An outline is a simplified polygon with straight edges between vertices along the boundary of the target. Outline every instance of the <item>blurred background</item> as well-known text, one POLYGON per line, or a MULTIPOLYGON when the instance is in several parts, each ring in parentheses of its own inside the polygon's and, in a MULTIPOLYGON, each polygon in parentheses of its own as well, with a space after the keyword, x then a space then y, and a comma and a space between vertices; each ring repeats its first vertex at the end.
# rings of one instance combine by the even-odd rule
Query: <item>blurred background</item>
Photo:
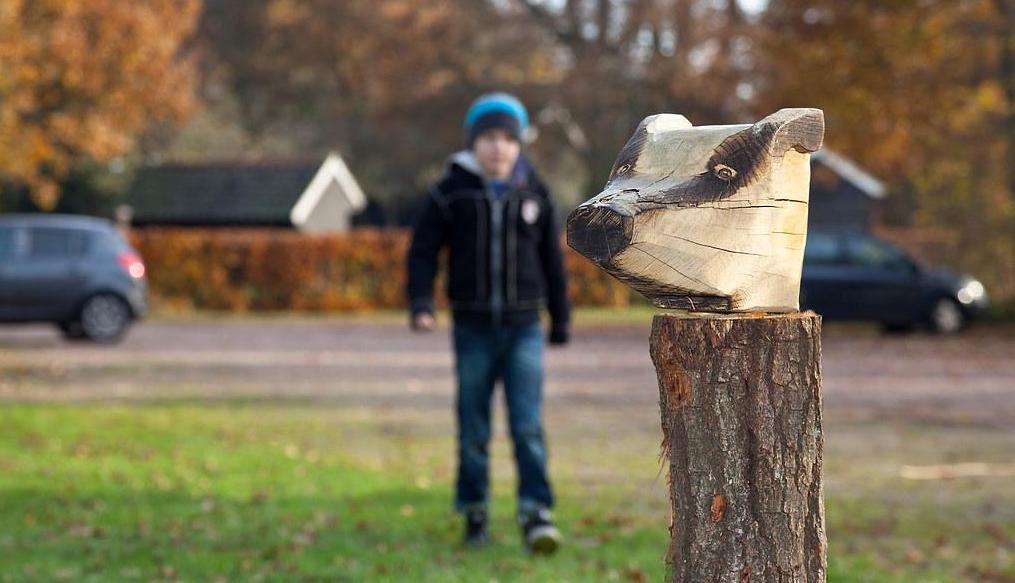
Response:
POLYGON ((552 187, 560 218, 601 188, 621 146, 644 116, 680 112, 697 125, 752 122, 783 107, 820 107, 826 114, 825 148, 813 157, 810 227, 801 303, 825 316, 826 482, 832 581, 1015 581, 1015 92, 1015 1, 1006 0, 137 0, 0 0, 0 322, 0 353, 0 580, 557 581, 660 580, 669 516, 658 457, 659 427, 655 378, 646 350, 652 307, 573 252, 567 255, 576 329, 571 347, 548 354, 547 425, 568 548, 551 562, 522 557, 511 517, 513 470, 501 422, 494 445, 499 528, 494 547, 480 555, 459 551, 448 486, 453 475, 453 383, 447 333, 413 337, 406 332, 404 256, 419 194, 441 174, 445 157, 463 146, 463 113, 476 95, 496 89, 515 93, 528 105, 534 129, 528 153, 552 187))

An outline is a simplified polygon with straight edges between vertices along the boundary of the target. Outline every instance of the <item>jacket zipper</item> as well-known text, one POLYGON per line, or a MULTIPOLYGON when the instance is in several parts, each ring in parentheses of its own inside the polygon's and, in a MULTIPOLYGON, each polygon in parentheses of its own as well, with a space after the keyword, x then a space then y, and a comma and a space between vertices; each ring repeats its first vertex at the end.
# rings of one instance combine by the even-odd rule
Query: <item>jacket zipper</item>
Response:
POLYGON ((503 274, 504 266, 503 248, 500 243, 503 239, 503 210, 505 195, 499 198, 495 196, 487 180, 483 180, 485 192, 490 203, 490 223, 491 291, 491 307, 493 324, 496 328, 501 326, 504 297, 503 274))
POLYGON ((505 284, 508 306, 514 305, 518 299, 517 264, 517 221, 519 212, 520 202, 516 199, 507 200, 507 230, 506 234, 507 242, 506 246, 507 254, 507 261, 506 265, 507 273, 505 284))

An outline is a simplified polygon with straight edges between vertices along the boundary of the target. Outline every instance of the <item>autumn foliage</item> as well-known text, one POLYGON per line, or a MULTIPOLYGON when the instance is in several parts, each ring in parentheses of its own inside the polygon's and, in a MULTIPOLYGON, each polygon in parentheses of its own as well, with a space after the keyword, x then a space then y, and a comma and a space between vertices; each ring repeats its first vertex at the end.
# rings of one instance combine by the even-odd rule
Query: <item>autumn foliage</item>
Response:
POLYGON ((1015 295, 1015 0, 991 0, 906 2, 875 0, 770 0, 760 23, 756 45, 763 58, 757 72, 765 84, 753 107, 758 115, 783 106, 813 105, 825 109, 827 145, 847 155, 890 184, 887 224, 904 239, 925 238, 932 234, 950 249, 938 259, 981 277, 996 300, 1011 302, 1015 295), (901 236, 905 227, 916 232, 901 236))
POLYGON ((181 57, 181 44, 194 32, 201 5, 199 0, 0 0, 0 178, 30 186, 33 199, 44 209, 55 204, 60 180, 82 159, 106 161, 131 151, 138 133, 153 123, 181 118, 194 108, 195 71, 191 60, 181 57))
MULTIPOLYGON (((679 111, 698 125, 756 120, 784 106, 821 107, 827 119, 826 147, 846 155, 889 185, 881 225, 922 238, 929 232, 949 244, 943 262, 982 278, 997 301, 1015 299, 1015 0, 852 0, 329 0, 0 0, 0 198, 29 189, 38 206, 52 208, 61 182, 72 193, 68 172, 81 170, 109 180, 106 161, 124 155, 126 171, 156 158, 203 162, 210 159, 303 158, 334 149, 341 152, 371 201, 383 206, 387 223, 407 224, 414 196, 439 177, 445 156, 462 146, 462 115, 473 98, 487 90, 513 91, 529 106, 537 139, 526 147, 565 211, 601 188, 618 152, 644 115, 679 111), (184 119, 199 104, 202 112, 178 129, 168 122, 184 119)), ((125 175, 100 187, 119 197, 128 185, 125 175)))
MULTIPOLYGON (((145 260, 152 293, 156 304, 164 308, 181 310, 202 309, 239 311, 274 310, 353 311, 405 307, 405 260, 410 234, 403 230, 360 229, 341 235, 311 236, 284 230, 146 229, 133 232, 131 239, 145 260)), ((572 301, 579 305, 625 306, 632 300, 631 292, 582 257, 568 249, 566 259, 572 301)), ((439 281, 436 290, 443 291, 439 281)))

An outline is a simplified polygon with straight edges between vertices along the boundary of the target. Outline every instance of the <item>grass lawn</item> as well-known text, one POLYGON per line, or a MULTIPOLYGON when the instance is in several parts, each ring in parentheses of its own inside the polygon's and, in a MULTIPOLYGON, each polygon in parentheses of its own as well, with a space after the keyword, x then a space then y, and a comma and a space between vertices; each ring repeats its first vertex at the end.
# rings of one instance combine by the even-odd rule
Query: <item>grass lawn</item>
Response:
MULTIPOLYGON (((493 544, 485 550, 468 552, 459 549, 460 524, 450 512, 450 484, 453 474, 450 412, 323 406, 318 404, 237 402, 226 404, 172 402, 140 405, 3 405, 0 415, 0 581, 661 581, 668 520, 664 484, 652 446, 659 432, 648 416, 637 431, 613 432, 610 427, 628 422, 621 414, 596 416, 598 431, 588 431, 581 410, 549 420, 559 429, 551 431, 552 467, 560 500, 558 515, 568 540, 562 552, 550 559, 525 557, 514 522, 509 448, 500 426, 494 447, 495 507, 493 544)), ((832 581, 1014 581, 1011 479, 983 479, 977 482, 900 482, 894 456, 931 460, 982 441, 978 430, 955 429, 945 442, 916 428, 831 426, 826 464, 832 581), (873 444, 858 458, 848 439, 863 433, 873 444)), ((1001 442, 984 456, 1001 456, 1010 443, 1001 442)))

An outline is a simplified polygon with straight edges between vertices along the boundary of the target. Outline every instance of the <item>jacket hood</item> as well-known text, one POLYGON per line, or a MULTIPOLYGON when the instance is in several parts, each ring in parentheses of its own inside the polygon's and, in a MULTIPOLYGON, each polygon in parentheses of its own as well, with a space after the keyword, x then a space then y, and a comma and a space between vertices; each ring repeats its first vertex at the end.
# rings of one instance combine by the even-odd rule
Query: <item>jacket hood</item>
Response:
MULTIPOLYGON (((453 180, 463 174, 480 181, 485 182, 481 167, 474 153, 470 150, 462 150, 451 155, 446 162, 444 180, 453 180)), ((508 181, 512 187, 541 187, 541 183, 536 175, 533 167, 524 155, 520 154, 516 162, 508 181)))
POLYGON ((451 155, 447 160, 445 167, 445 174, 450 174, 453 170, 455 166, 479 178, 483 176, 481 167, 474 153, 470 150, 461 150, 451 155))

